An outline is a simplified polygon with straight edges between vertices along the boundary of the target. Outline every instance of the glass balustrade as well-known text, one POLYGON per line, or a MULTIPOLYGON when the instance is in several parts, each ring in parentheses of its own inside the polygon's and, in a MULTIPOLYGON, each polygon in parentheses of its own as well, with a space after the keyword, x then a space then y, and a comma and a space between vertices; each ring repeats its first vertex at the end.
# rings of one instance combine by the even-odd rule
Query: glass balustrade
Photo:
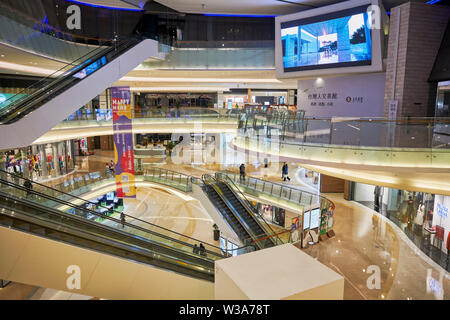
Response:
POLYGON ((180 190, 184 192, 192 192, 192 186, 191 177, 187 175, 173 171, 155 167, 153 168, 145 169, 143 178, 145 181, 149 181, 163 184, 180 190))
POLYGON ((251 121, 247 119, 241 130, 240 134, 251 137, 276 138, 284 143, 293 144, 326 144, 340 146, 351 146, 385 148, 427 148, 450 149, 450 120, 446 118, 414 118, 394 120, 390 121, 382 118, 343 120, 329 118, 325 119, 304 118, 288 115, 283 118, 276 118, 268 116, 257 121, 251 121))

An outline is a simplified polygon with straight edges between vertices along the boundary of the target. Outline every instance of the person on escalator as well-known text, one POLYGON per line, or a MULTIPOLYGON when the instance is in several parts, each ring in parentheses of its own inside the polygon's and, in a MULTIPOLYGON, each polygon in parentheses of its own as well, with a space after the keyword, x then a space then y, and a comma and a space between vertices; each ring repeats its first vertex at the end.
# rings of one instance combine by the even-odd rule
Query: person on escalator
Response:
POLYGON ((122 224, 122 228, 124 228, 126 220, 125 222, 125 215, 122 211, 120 214, 120 219, 122 224))
POLYGON ((24 187, 26 188, 26 197, 28 197, 31 193, 31 189, 32 191, 33 186, 30 180, 26 179, 24 183, 24 187))
POLYGON ((199 254, 199 248, 197 244, 195 244, 193 248, 193 253, 195 254, 199 254))
POLYGON ((200 255, 205 256, 206 256, 206 250, 202 243, 200 243, 199 251, 200 255))

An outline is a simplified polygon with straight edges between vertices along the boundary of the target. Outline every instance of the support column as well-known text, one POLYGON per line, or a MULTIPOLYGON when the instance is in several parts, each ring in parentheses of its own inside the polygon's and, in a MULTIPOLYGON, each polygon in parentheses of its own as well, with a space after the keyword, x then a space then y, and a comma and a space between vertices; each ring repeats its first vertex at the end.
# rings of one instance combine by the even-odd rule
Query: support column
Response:
POLYGON ((27 147, 23 147, 25 148, 21 148, 20 150, 22 157, 22 161, 21 159, 23 177, 29 179, 30 177, 30 172, 28 168, 27 158, 28 160, 27 153, 27 147))
POLYGON ((252 89, 248 88, 248 94, 247 92, 248 97, 247 95, 248 103, 252 103, 252 99, 251 90, 252 89))

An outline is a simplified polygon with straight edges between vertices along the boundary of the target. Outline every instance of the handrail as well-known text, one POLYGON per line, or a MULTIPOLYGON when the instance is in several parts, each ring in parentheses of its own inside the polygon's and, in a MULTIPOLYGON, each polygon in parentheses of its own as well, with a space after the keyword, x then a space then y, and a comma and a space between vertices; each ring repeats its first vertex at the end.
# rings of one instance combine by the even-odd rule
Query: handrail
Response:
POLYGON ((234 207, 230 205, 228 200, 223 197, 222 193, 215 183, 216 179, 210 175, 208 174, 203 174, 202 177, 203 181, 208 185, 214 189, 220 198, 230 210, 234 216, 244 228, 250 236, 253 242, 256 243, 257 239, 257 235, 254 234, 253 231, 247 224, 234 207))
MULTIPOLYGON (((178 264, 193 270, 203 270, 210 275, 214 270, 207 265, 213 263, 213 260, 181 250, 175 247, 170 247, 163 243, 159 243, 143 237, 125 232, 102 224, 96 224, 91 221, 87 220, 75 215, 71 215, 36 203, 27 204, 23 199, 3 193, 1 190, 0 195, 5 199, 11 201, 43 210, 50 215, 55 216, 77 222, 83 225, 87 225, 106 232, 107 235, 87 229, 82 229, 72 224, 66 225, 62 228, 58 228, 58 231, 75 235, 114 247, 121 248, 125 247, 132 252, 138 252, 147 257, 149 252, 154 259, 156 255, 164 261, 174 261, 178 264), (113 232, 123 238, 110 238, 107 234, 113 232), (169 252, 162 253, 155 250, 158 247, 162 249, 167 248, 169 252), (186 257, 196 260, 198 262, 190 261, 188 263, 186 257), (182 256, 178 257, 172 253, 177 253, 185 256, 184 259, 182 256), (122 237, 129 238, 128 242, 122 237), (75 231, 75 233, 70 232, 75 231)), ((40 225, 46 227, 50 224, 58 224, 58 221, 41 216, 37 217, 29 212, 15 208, 12 214, 7 213, 10 209, 6 211, 2 210, 0 214, 6 215, 23 220, 22 215, 31 218, 31 223, 35 223, 41 221, 40 225)), ((10 207, 0 204, 0 207, 8 209, 10 207)), ((29 219, 24 221, 30 222, 29 219)))
MULTIPOLYGON (((114 52, 116 54, 128 49, 133 45, 139 42, 139 38, 132 38, 132 39, 118 44, 114 43, 114 45, 106 48, 102 47, 97 48, 74 61, 77 62, 85 58, 88 54, 89 56, 94 52, 93 56, 77 65, 76 67, 66 71, 63 75, 56 78, 43 86, 36 91, 22 99, 17 99, 9 104, 4 110, 0 110, 0 119, 2 124, 11 122, 16 118, 26 115, 25 111, 31 112, 41 100, 49 97, 49 93, 53 91, 57 92, 61 88, 57 87, 61 82, 64 85, 72 85, 81 80, 79 79, 68 78, 77 73, 81 67, 85 66, 87 67, 114 52), (67 79, 71 79, 70 83, 64 83, 67 79), (43 91, 46 95, 42 96, 43 91), (28 106, 31 102, 32 105, 28 106)), ((20 94, 29 88, 38 86, 49 78, 49 76, 34 83, 27 88, 23 89, 19 94, 20 94)), ((72 67, 75 63, 70 63, 65 66, 51 75, 52 76, 60 72, 68 67, 72 67)), ((85 76, 87 77, 94 73, 99 69, 103 67, 103 64, 85 76)), ((117 56, 110 56, 108 62, 114 60, 117 56)), ((11 101, 17 94, 8 99, 7 101, 11 101)))
MULTIPOLYGON (((322 195, 303 190, 296 189, 291 186, 279 183, 261 179, 260 178, 250 177, 250 178, 255 180, 260 181, 263 183, 276 185, 280 187, 280 188, 284 188, 290 190, 294 190, 301 193, 307 194, 311 197, 317 197, 319 200, 324 199, 333 205, 334 208, 334 203, 330 200, 322 195)), ((223 170, 222 173, 226 175, 232 174, 231 175, 235 176, 238 174, 237 173, 229 171, 230 170, 223 170)), ((247 185, 248 188, 251 188, 251 185, 247 185)))
MULTIPOLYGON (((227 183, 231 183, 231 185, 235 188, 230 188, 230 189, 239 201, 247 210, 255 222, 260 226, 262 230, 264 230, 267 235, 272 235, 276 233, 273 230, 264 218, 260 215, 258 211, 251 203, 247 198, 243 192, 238 188, 232 179, 231 179, 226 175, 217 175, 219 173, 216 173, 216 178, 218 176, 220 181, 224 176, 227 181, 227 183), (264 222, 265 226, 261 224, 259 220, 254 216, 255 212, 259 217, 264 222), (234 190, 238 191, 240 196, 242 196, 243 200, 238 196, 236 194, 234 190)), ((282 240, 278 238, 278 243, 282 240)))
MULTIPOLYGON (((80 67, 76 62, 80 61, 78 60, 83 60, 89 56, 93 53, 95 53, 99 50, 101 49, 105 49, 105 47, 97 47, 83 55, 79 57, 75 60, 71 62, 66 64, 61 68, 49 75, 45 77, 40 79, 32 84, 26 88, 24 88, 18 93, 17 93, 10 97, 6 100, 1 103, 4 104, 13 99, 20 94, 21 94, 30 88, 41 83, 46 84, 44 83, 48 81, 55 78, 56 75, 62 73, 62 70, 64 70, 69 66, 80 67)), ((41 90, 45 89, 46 88, 42 88, 30 94, 25 98, 30 99, 35 95, 41 90)), ((0 109, 0 111, 4 111, 2 110, 0 109)))
MULTIPOLYGON (((38 194, 48 199, 50 199, 72 207, 77 208, 83 211, 91 214, 120 224, 122 221, 112 217, 83 207, 61 199, 47 195, 31 189, 30 193, 38 194)), ((220 251, 223 250, 222 249, 214 245, 182 234, 177 232, 152 223, 147 221, 142 220, 136 217, 122 213, 131 220, 133 219, 137 221, 141 222, 145 224, 165 231, 175 235, 190 239, 199 243, 204 243, 204 244, 220 251)), ((12 174, 0 169, 0 173, 5 173, 16 178, 28 181, 32 183, 59 193, 81 201, 94 204, 92 202, 84 199, 58 190, 19 176, 20 175, 12 174)), ((175 242, 184 243, 184 242, 156 232, 132 224, 128 224, 134 229, 138 229, 142 231, 149 232, 170 240, 175 242)), ((25 187, 15 184, 0 178, 0 182, 11 187, 25 191, 28 191, 25 187)), ((121 213, 113 209, 112 210, 108 209, 108 211, 118 214, 121 213)), ((213 251, 206 250, 214 255, 218 255, 213 251)), ((98 206, 102 208, 107 208, 100 205, 98 206)))

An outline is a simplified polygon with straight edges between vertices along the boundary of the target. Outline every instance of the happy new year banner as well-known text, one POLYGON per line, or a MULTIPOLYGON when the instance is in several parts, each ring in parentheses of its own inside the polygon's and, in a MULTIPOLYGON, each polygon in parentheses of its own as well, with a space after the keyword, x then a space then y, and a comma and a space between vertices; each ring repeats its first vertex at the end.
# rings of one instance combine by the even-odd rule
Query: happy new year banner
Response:
POLYGON ((114 150, 117 193, 117 197, 122 198, 136 198, 134 158, 132 128, 132 122, 130 96, 130 91, 129 87, 111 87, 111 93, 113 116, 114 150))

